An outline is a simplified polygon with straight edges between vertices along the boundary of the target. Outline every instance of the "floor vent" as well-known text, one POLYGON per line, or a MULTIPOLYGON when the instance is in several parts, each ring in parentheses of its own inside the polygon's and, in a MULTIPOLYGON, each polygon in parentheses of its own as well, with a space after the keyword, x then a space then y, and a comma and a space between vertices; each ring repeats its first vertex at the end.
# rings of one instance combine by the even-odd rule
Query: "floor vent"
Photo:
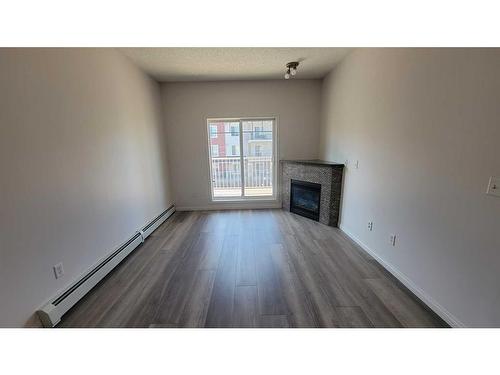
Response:
POLYGON ((96 265, 73 284, 63 292, 37 311, 39 317, 44 327, 53 327, 60 321, 62 316, 87 293, 129 254, 138 246, 168 218, 175 212, 175 207, 172 205, 150 222, 143 228, 137 231, 133 236, 117 249, 96 265))

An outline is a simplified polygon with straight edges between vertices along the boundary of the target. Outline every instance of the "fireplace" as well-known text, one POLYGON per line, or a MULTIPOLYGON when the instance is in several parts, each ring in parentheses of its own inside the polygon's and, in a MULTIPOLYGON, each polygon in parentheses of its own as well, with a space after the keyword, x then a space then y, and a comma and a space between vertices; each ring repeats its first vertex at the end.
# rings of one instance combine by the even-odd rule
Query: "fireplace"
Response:
MULTIPOLYGON (((339 219, 341 196, 343 171, 344 165, 332 162, 320 160, 281 160, 281 189, 282 205, 283 209, 303 214, 305 211, 298 212, 295 209, 309 209, 306 213, 314 219, 326 225, 337 227, 339 219), (296 201, 294 210, 291 197, 293 182, 301 182, 307 181, 306 186, 301 185, 303 189, 295 192, 300 193, 312 185, 316 187, 319 197, 319 202, 313 199, 314 205, 306 204, 301 198, 300 202, 296 201), (319 209, 319 220, 317 214, 316 205, 320 206, 319 209), (310 209, 315 212, 315 216, 311 214, 310 209)), ((311 200, 306 197, 306 201, 311 200)))
POLYGON ((314 220, 319 221, 320 209, 321 184, 291 179, 290 194, 290 211, 297 214, 314 220))

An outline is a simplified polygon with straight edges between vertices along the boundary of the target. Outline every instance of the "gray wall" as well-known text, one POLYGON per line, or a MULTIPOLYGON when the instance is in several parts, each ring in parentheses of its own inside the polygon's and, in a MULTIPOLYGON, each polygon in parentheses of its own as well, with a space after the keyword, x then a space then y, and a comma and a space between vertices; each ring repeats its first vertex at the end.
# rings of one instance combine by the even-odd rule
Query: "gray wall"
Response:
POLYGON ((34 322, 32 314, 35 310, 130 236, 137 229, 153 218, 171 204, 164 132, 161 116, 159 85, 147 77, 119 53, 111 49, 0 49, 0 198, 0 239, 1 251, 0 274, 0 326, 20 326, 34 322), (52 265, 63 261, 65 274, 61 279, 54 279, 52 265))
POLYGON ((500 176, 500 49, 356 49, 325 80, 323 85, 320 157, 341 162, 349 159, 344 188, 341 227, 361 242, 397 272, 418 292, 452 321, 469 326, 500 326, 500 232, 499 228, 500 198, 485 195, 489 176, 500 176), (389 233, 398 234, 397 247, 389 246, 389 233), (367 222, 374 220, 374 232, 367 231, 367 222), (354 161, 359 159, 359 169, 354 168, 354 161))
POLYGON ((317 158, 319 138, 321 80, 281 80, 277 81, 252 81, 169 83, 162 84, 162 96, 167 135, 169 155, 175 202, 179 208, 205 208, 214 206, 210 201, 208 153, 206 123, 207 118, 267 116, 279 116, 279 158, 317 158))

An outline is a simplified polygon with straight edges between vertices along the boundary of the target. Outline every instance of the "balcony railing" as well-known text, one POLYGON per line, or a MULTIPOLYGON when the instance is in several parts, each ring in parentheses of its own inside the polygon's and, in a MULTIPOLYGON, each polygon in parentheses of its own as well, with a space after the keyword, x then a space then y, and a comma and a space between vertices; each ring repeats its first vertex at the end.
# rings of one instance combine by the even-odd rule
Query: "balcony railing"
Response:
MULTIPOLYGON (((241 162, 239 157, 216 157, 212 159, 212 184, 214 191, 214 196, 240 196, 242 183, 241 174, 241 162)), ((272 183, 273 179, 272 156, 267 156, 255 157, 244 157, 245 183, 245 196, 259 196, 272 195, 272 183)))

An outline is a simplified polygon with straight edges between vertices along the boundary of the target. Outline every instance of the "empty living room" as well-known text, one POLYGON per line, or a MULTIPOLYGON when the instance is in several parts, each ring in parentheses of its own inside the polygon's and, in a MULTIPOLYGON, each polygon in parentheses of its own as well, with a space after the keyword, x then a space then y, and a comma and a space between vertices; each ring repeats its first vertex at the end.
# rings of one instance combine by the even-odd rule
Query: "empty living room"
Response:
POLYGON ((486 26, 496 11, 482 12, 474 35, 457 22, 471 15, 471 8, 459 5, 447 32, 441 34, 439 18, 419 8, 404 22, 363 1, 363 14, 381 14, 358 29, 361 20, 331 15, 338 9, 355 16, 356 5, 324 5, 319 15, 319 3, 280 2, 281 8, 239 11, 228 1, 223 9, 196 2, 175 5, 124 6, 121 19, 110 4, 53 12, 37 4, 30 11, 30 27, 22 30, 13 17, 24 13, 20 4, 8 11, 0 49, 0 302, 0 335, 3 371, 50 373, 65 368, 78 374, 93 371, 129 373, 161 371, 188 373, 323 373, 332 368, 358 373, 421 373, 431 368, 440 372, 492 372, 500 320, 500 51, 486 26), (181 21, 195 9, 197 14, 191 21, 181 21), (427 27, 417 27, 425 14, 427 27))

